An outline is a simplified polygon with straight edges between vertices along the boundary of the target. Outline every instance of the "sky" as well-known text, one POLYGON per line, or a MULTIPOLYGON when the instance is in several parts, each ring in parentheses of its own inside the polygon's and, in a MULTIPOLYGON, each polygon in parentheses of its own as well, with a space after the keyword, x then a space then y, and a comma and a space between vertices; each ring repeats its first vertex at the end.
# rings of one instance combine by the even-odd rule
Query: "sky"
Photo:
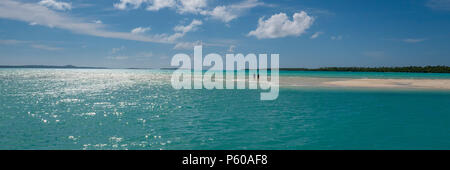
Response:
POLYGON ((450 0, 264 0, 78 0, 0 0, 0 65, 61 65, 94 66, 117 68, 153 68, 168 67, 173 56, 178 53, 192 54, 194 45, 203 45, 203 54, 217 53, 223 56, 228 53, 280 54, 280 67, 307 67, 305 68, 356 66, 360 67, 445 65, 450 66, 450 0))

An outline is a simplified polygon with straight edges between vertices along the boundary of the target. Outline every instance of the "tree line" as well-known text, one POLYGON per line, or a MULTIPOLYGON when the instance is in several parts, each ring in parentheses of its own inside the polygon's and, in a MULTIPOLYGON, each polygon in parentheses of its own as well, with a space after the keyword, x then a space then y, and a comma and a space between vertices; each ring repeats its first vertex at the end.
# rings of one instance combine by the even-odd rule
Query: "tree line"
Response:
POLYGON ((422 66, 424 67, 418 66, 408 66, 404 67, 333 67, 311 68, 281 68, 278 70, 295 71, 334 71, 353 72, 404 72, 425 73, 450 73, 450 67, 446 66, 422 66))

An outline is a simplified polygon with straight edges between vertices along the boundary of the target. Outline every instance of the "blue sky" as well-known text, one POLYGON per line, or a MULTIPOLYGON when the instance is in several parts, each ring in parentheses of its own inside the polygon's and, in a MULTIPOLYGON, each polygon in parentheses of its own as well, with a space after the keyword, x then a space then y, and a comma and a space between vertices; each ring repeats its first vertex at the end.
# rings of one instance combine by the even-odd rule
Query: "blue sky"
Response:
POLYGON ((204 54, 215 52, 223 55, 227 53, 280 53, 280 67, 364 66, 446 65, 450 65, 450 0, 280 0, 276 1, 252 0, 237 1, 233 0, 57 0, 0 0, 0 65, 20 65, 33 64, 56 65, 101 66, 119 68, 137 67, 156 68, 169 66, 172 56, 177 53, 192 53, 194 44, 203 44, 204 54))

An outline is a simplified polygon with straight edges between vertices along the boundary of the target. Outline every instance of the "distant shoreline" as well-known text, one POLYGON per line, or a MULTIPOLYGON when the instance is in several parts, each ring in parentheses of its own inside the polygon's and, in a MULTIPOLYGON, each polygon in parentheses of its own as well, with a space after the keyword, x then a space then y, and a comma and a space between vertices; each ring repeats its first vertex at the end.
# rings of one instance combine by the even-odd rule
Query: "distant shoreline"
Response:
POLYGON ((422 66, 424 67, 418 66, 409 66, 405 67, 331 67, 315 68, 311 69, 307 68, 281 68, 278 70, 289 71, 331 71, 350 72, 390 72, 421 73, 450 73, 450 67, 446 66, 422 66))
POLYGON ((61 66, 43 65, 20 65, 16 66, 4 65, 0 65, 0 68, 51 68, 68 69, 109 69, 105 67, 86 67, 82 66, 82 67, 70 65, 61 66))
MULTIPOLYGON (((311 68, 279 68, 280 71, 326 71, 347 72, 392 72, 415 73, 450 73, 450 66, 408 66, 406 67, 333 67, 311 68)), ((66 65, 62 66, 44 65, 0 65, 0 68, 43 68, 66 69, 114 69, 116 68, 100 67, 90 67, 82 66, 66 65)), ((175 70, 179 68, 159 68, 159 70, 175 70)), ((154 68, 123 68, 126 69, 156 69, 154 68)), ((247 71, 250 69, 244 69, 247 71)))

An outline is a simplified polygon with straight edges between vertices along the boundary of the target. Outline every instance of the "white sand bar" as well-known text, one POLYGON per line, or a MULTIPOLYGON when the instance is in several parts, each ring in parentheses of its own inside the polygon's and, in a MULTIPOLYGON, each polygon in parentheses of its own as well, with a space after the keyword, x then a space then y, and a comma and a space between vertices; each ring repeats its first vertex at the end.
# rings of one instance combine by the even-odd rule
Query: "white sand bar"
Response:
POLYGON ((325 78, 305 77, 289 76, 285 77, 281 76, 280 79, 280 86, 311 86, 334 87, 354 87, 377 88, 412 88, 433 89, 450 90, 450 79, 371 79, 365 78, 361 79, 343 78, 325 78))
POLYGON ((349 80, 331 81, 323 82, 324 85, 338 86, 347 87, 363 87, 384 88, 415 88, 438 89, 446 89, 450 90, 450 79, 351 79, 349 80))

